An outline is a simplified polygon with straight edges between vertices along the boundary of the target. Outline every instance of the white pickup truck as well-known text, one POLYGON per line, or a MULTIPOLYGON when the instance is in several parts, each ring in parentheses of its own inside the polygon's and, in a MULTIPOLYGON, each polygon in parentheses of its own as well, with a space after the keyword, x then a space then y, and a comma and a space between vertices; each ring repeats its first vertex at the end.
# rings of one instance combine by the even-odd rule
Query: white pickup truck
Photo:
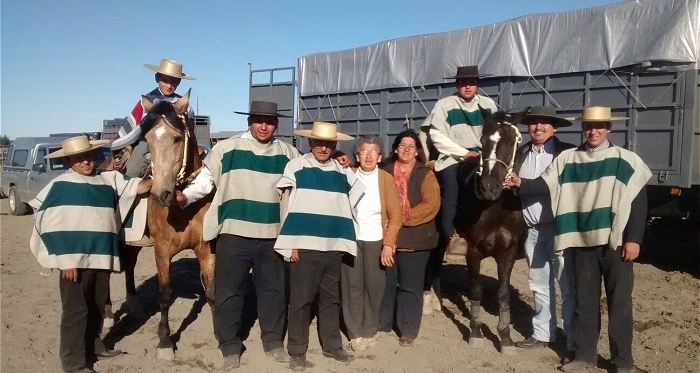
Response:
MULTIPOLYGON (((22 137, 15 139, 8 149, 6 158, 2 168, 0 183, 0 193, 8 197, 11 214, 16 216, 30 213, 31 209, 26 203, 35 197, 51 180, 67 170, 67 166, 63 163, 62 158, 52 159, 45 159, 44 156, 60 148, 60 142, 67 137, 22 137)), ((99 165, 109 154, 109 148, 104 147, 96 153, 95 165, 99 165)))

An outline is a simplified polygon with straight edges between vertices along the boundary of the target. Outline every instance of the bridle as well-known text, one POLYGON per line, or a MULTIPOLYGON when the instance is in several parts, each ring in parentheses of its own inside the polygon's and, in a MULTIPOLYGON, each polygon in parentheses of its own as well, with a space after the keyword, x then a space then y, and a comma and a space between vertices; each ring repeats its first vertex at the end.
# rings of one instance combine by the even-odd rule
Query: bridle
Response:
POLYGON ((511 128, 512 128, 516 135, 516 140, 513 146, 512 156, 509 164, 507 164, 503 161, 497 158, 485 158, 481 157, 480 160, 479 170, 477 173, 478 177, 482 175, 484 161, 494 161, 505 166, 507 170, 506 175, 510 174, 514 167, 514 163, 518 145, 522 142, 522 136, 520 132, 516 126, 508 122, 502 122, 511 128))
MULTIPOLYGON (((176 177, 175 184, 176 182, 176 188, 180 188, 185 186, 191 182, 201 171, 202 167, 196 170, 186 177, 186 168, 189 158, 188 150, 191 134, 183 114, 178 114, 178 117, 185 123, 184 130, 180 130, 171 123, 164 114, 160 116, 164 122, 171 128, 184 135, 184 142, 183 155, 181 167, 176 177)), ((151 160, 150 168, 153 169, 153 163, 151 160)))

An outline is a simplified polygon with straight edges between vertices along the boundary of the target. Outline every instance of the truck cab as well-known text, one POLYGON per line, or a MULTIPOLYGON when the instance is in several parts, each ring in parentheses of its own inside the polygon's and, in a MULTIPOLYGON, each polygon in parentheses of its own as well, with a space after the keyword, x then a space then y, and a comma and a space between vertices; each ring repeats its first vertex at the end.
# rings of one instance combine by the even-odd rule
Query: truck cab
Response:
MULTIPOLYGON (((12 215, 18 216, 31 212, 31 208, 26 204, 32 199, 52 180, 67 170, 69 166, 65 165, 62 158, 52 159, 46 159, 44 156, 61 148, 60 142, 66 138, 64 137, 27 137, 15 139, 8 149, 7 154, 2 170, 2 177, 0 181, 0 192, 9 198, 10 211, 12 215)), ((109 154, 109 148, 100 148, 105 150, 96 152, 95 165, 100 164, 109 154)))

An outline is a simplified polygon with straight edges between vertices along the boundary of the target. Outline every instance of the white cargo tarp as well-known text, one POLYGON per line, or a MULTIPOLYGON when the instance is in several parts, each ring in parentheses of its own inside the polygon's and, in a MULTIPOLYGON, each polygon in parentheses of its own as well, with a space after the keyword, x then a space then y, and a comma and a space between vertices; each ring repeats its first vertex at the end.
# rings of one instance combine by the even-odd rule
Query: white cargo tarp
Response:
POLYGON ((366 91, 399 87, 411 87, 443 83, 444 78, 455 74, 457 66, 478 65, 481 72, 501 76, 537 76, 573 72, 603 70, 649 62, 658 63, 688 64, 680 68, 697 69, 700 64, 700 0, 638 0, 554 14, 537 14, 495 24, 448 32, 401 38, 343 51, 318 53, 299 58, 299 95, 304 96, 366 91))

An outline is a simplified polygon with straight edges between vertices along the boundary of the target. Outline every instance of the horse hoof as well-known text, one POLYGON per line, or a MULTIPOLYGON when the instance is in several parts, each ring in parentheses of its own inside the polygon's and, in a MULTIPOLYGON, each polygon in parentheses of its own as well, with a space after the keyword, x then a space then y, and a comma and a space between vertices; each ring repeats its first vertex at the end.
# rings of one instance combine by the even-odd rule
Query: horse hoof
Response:
POLYGON ((175 354, 173 349, 171 348, 158 348, 157 351, 157 356, 159 359, 166 360, 174 360, 175 354))
POLYGON ((470 338, 469 341, 469 346, 473 348, 484 348, 484 343, 483 338, 470 338))
POLYGON ((103 329, 109 329, 113 327, 115 323, 115 322, 114 318, 110 318, 106 317, 103 320, 103 329))
POLYGON ((509 356, 513 356, 517 355, 516 348, 515 346, 502 346, 501 349, 501 353, 504 355, 509 356))

